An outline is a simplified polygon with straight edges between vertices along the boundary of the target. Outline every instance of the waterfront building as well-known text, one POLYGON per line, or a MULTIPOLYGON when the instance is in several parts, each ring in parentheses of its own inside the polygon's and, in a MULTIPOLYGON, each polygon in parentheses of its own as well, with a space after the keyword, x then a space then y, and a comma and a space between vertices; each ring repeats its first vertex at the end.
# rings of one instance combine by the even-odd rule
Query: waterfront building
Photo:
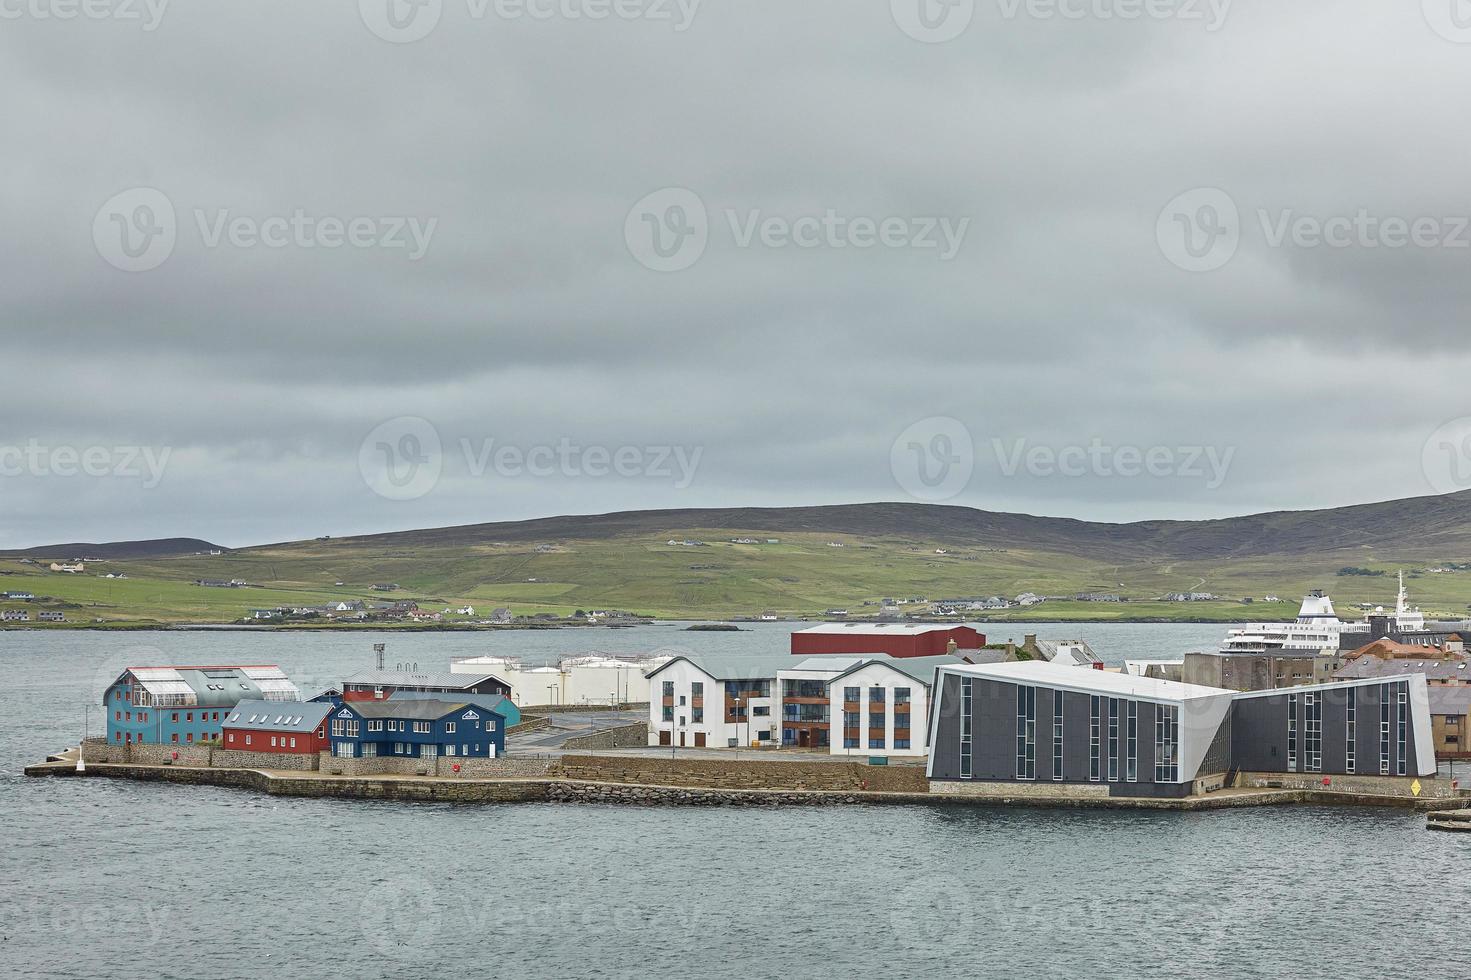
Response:
MULTIPOLYGON (((928 746, 926 722, 935 668, 966 663, 958 657, 898 658, 880 655, 813 657, 802 660, 679 656, 649 674, 649 745, 701 747, 781 747, 826 751, 833 755, 923 756, 928 746)), ((985 651, 986 655, 1002 657, 1001 651, 985 651)))
POLYGON ((1334 679, 1352 655, 1335 650, 1325 651, 1303 648, 1294 649, 1278 648, 1270 651, 1227 650, 1208 652, 1191 652, 1184 655, 1181 676, 1185 683, 1243 691, 1268 690, 1295 686, 1326 683, 1334 679))
MULTIPOLYGON (((829 713, 835 723, 830 746, 833 755, 896 756, 924 756, 928 750, 928 722, 932 685, 937 667, 964 663, 954 656, 914 658, 860 657, 844 668, 829 668, 826 696, 829 713)), ((786 745, 787 701, 783 696, 783 737, 786 745)), ((812 669, 812 660, 797 666, 812 669)))
POLYGON ((1471 686, 1431 685, 1428 691, 1429 709, 1432 727, 1432 739, 1436 758, 1446 760, 1471 758, 1471 686))
MULTIPOLYGON (((522 717, 520 709, 510 698, 500 694, 487 694, 461 693, 454 695, 453 700, 466 702, 486 708, 501 716, 506 728, 513 728, 521 723, 522 717)), ((413 691, 396 690, 389 701, 422 700, 447 700, 446 696, 437 694, 413 691)))
POLYGON ((647 674, 649 712, 649 745, 709 747, 734 747, 742 745, 774 745, 780 743, 780 699, 776 690, 777 671, 793 662, 788 658, 675 656, 647 674))
POLYGON ((9 622, 13 621, 20 622, 29 622, 30 618, 29 612, 25 610, 4 610, 0 615, 0 620, 9 622))
POLYGON ((530 662, 514 656, 483 656, 457 659, 451 662, 451 671, 460 674, 490 671, 510 685, 513 699, 520 706, 577 705, 610 705, 644 701, 646 690, 645 679, 647 672, 666 663, 671 657, 662 655, 632 656, 605 654, 587 654, 562 658, 554 662, 530 662))
POLYGON ((863 622, 823 624, 791 633, 791 653, 800 656, 835 655, 868 655, 885 654, 895 658, 937 656, 949 654, 965 655, 966 651, 977 651, 985 646, 986 637, 971 626, 951 625, 863 622))
POLYGON ((1471 658, 1464 651, 1388 643, 1381 641, 1364 648, 1365 652, 1334 672, 1334 678, 1344 680, 1393 677, 1411 674, 1423 674, 1431 686, 1463 686, 1471 684, 1471 658))
POLYGON ((332 756, 340 758, 394 757, 432 760, 438 757, 455 758, 498 758, 505 754, 505 718, 484 706, 450 698, 445 700, 394 699, 385 701, 346 701, 330 713, 328 737, 332 756))
POLYGON ((335 709, 331 702, 291 702, 248 700, 238 702, 223 720, 221 726, 221 744, 224 749, 279 754, 313 754, 330 748, 326 733, 326 718, 335 709))
POLYGON ((188 744, 219 739, 224 718, 240 701, 299 702, 300 692, 277 665, 129 667, 104 690, 103 701, 109 744, 156 743, 188 744))
POLYGON ((1340 682, 1277 691, 1241 692, 1104 671, 1068 670, 1037 662, 939 667, 937 703, 931 714, 930 780, 933 791, 972 795, 1189 796, 1222 788, 1234 775, 1275 778, 1389 777, 1410 779, 1435 775, 1427 688, 1423 677, 1340 682))
POLYGON ((453 696, 464 694, 499 694, 510 697, 512 690, 511 685, 494 674, 479 670, 464 672, 426 672, 395 670, 363 669, 346 678, 342 685, 342 699, 347 702, 386 700, 399 691, 406 691, 453 696))

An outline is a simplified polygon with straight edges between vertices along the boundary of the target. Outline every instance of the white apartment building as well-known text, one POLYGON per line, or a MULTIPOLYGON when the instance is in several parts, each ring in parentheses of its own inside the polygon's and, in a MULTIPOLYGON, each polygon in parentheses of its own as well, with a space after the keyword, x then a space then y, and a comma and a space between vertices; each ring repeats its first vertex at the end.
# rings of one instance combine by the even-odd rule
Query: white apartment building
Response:
POLYGON ((648 673, 650 745, 701 747, 773 746, 780 743, 776 678, 779 665, 791 663, 791 658, 730 658, 699 656, 677 656, 648 673))
POLYGON ((885 655, 759 658, 679 656, 649 673, 649 746, 722 747, 752 746, 826 751, 833 755, 923 757, 926 753, 931 684, 937 667, 967 663, 958 657, 891 658, 885 655))

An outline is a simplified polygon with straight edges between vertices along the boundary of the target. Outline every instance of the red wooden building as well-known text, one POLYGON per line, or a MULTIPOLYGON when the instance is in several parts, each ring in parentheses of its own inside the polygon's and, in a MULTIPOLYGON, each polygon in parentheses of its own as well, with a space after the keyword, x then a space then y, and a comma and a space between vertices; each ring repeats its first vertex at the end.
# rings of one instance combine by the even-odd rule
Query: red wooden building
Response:
POLYGON ((240 701, 222 723, 221 745, 224 749, 266 753, 307 754, 331 750, 327 729, 327 717, 336 705, 329 702, 240 701))
POLYGON ((791 653, 801 656, 845 654, 858 655, 886 654, 898 658, 937 656, 951 653, 950 642, 955 643, 955 652, 976 651, 985 645, 986 637, 973 628, 965 626, 889 623, 864 623, 855 622, 822 625, 791 633, 791 653))

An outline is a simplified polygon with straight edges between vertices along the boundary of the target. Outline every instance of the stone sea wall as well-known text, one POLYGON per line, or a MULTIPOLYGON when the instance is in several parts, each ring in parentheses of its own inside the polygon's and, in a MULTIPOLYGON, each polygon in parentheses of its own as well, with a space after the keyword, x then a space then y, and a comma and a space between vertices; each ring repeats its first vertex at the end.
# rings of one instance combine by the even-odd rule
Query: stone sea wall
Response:
POLYGON ((565 755, 552 773, 560 778, 591 782, 719 789, 816 790, 844 792, 929 792, 923 766, 869 766, 858 763, 772 760, 732 760, 688 757, 610 756, 565 755))
POLYGON ((604 730, 590 735, 568 738, 563 744, 563 749, 569 751, 579 751, 645 747, 648 743, 648 721, 641 721, 625 726, 604 730))

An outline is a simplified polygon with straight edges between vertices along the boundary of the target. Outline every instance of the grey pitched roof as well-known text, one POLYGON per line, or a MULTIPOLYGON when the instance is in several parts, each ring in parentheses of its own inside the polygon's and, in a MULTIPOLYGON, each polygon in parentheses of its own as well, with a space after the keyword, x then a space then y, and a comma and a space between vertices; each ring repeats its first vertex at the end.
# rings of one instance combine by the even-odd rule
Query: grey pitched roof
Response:
POLYGON ((326 702, 291 702, 247 700, 238 703, 223 720, 222 726, 228 728, 242 728, 300 734, 309 733, 318 728, 334 706, 326 702))
POLYGON ((779 669, 795 669, 799 661, 791 655, 771 655, 752 657, 721 655, 688 654, 675 657, 645 675, 650 679, 676 662, 687 661, 717 680, 749 680, 775 677, 779 669))
MULTIPOLYGON (((493 711, 498 711, 502 703, 512 703, 502 694, 478 694, 472 693, 454 694, 452 701, 469 703, 493 711)), ((433 700, 446 700, 445 696, 428 692, 406 691, 396 691, 387 698, 390 703, 395 702, 433 700)))
POLYGON ((1471 712, 1471 686, 1430 685, 1428 689, 1429 710, 1431 714, 1464 716, 1471 712))
MULTIPOLYGON (((834 683, 842 677, 870 664, 883 664, 911 677, 927 686, 931 685, 936 667, 963 665, 969 662, 957 656, 943 655, 923 657, 899 658, 879 656, 870 656, 862 658, 860 662, 853 665, 834 678, 834 683)), ((999 662, 1000 657, 1004 657, 1004 652, 998 651, 998 660, 994 661, 971 658, 977 662, 999 662)), ((976 651, 967 651, 968 655, 976 651)))
POLYGON ((1426 674, 1427 680, 1465 680, 1471 683, 1471 659, 1457 658, 1448 660, 1409 658, 1386 660, 1366 655, 1357 658, 1335 672, 1333 676, 1340 680, 1396 677, 1420 673, 1426 674))
POLYGON ((487 711, 493 710, 479 705, 474 705, 462 700, 413 699, 405 700, 365 701, 347 702, 340 707, 350 708, 364 718, 382 719, 437 720, 468 706, 487 711))

